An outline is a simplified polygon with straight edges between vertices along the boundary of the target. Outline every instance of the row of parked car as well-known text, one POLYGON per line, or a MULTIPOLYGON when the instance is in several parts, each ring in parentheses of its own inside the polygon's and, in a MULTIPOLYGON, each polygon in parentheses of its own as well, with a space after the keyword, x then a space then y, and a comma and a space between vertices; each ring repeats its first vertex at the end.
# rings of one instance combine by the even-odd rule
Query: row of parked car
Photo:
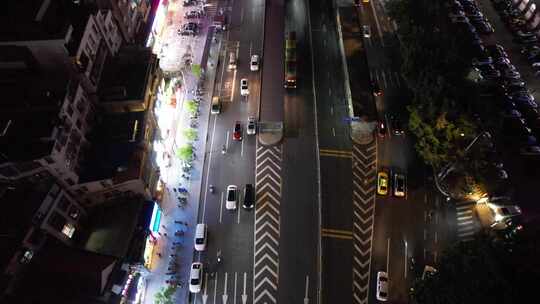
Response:
POLYGON ((502 20, 505 24, 514 37, 513 41, 520 44, 526 45, 530 45, 538 43, 538 38, 536 34, 532 32, 527 28, 526 21, 522 16, 522 14, 515 6, 511 0, 492 0, 495 8, 498 12, 502 20))
POLYGON ((476 4, 473 0, 461 1, 453 0, 446 3, 450 11, 448 15, 453 23, 462 23, 474 28, 474 33, 487 34, 493 33, 494 29, 490 22, 483 14, 479 9, 476 4))

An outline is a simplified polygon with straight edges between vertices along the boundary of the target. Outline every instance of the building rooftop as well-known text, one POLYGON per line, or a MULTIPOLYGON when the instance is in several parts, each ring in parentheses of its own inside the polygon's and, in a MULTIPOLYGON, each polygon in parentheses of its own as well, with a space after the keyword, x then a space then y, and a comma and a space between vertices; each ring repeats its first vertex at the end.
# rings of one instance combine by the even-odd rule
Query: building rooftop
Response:
MULTIPOLYGON (((95 9, 78 3, 76 1, 58 0, 54 1, 42 0, 25 0, 23 1, 4 1, 0 21, 0 42, 14 42, 42 40, 64 40, 69 37, 68 50, 71 55, 77 48, 85 28, 89 14, 95 9)), ((81 4, 85 1, 79 1, 81 4)))
MULTIPOLYGON (((8 184, 0 183, 0 206, 2 206, 2 211, 0 214, 0 240, 0 264, 1 276, 4 276, 4 270, 9 263, 14 254, 19 248, 26 234, 30 228, 33 219, 44 200, 54 181, 52 178, 46 178, 37 182, 33 182, 27 179, 8 184)), ((3 283, 4 280, 0 279, 3 283)))
POLYGON ((138 178, 140 171, 140 160, 138 156, 141 149, 140 142, 144 138, 145 120, 146 112, 132 112, 128 113, 109 114, 104 116, 101 124, 94 129, 92 144, 85 162, 81 165, 80 181, 81 183, 121 176, 125 176, 122 180, 138 178))
POLYGON ((108 58, 102 73, 102 77, 98 86, 98 93, 101 102, 129 101, 130 100, 143 100, 151 72, 156 64, 156 58, 149 48, 144 48, 136 46, 130 46, 122 48, 117 56, 108 58))
POLYGON ((88 227, 91 227, 88 236, 83 242, 83 247, 87 250, 98 253, 123 258, 126 256, 139 220, 139 215, 143 209, 143 201, 140 199, 125 199, 123 200, 103 204, 94 208, 89 216, 88 223, 88 227))

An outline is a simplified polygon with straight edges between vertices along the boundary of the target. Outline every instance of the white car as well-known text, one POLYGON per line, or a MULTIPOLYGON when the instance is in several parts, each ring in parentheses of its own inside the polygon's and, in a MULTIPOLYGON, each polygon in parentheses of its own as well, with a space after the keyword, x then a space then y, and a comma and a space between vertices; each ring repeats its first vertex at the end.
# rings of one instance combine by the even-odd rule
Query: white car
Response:
POLYGON ((203 274, 203 264, 199 262, 193 262, 191 266, 190 275, 190 279, 189 288, 190 292, 194 293, 198 293, 200 292, 202 288, 203 274))
POLYGON ((257 55, 252 55, 251 57, 250 66, 250 70, 253 71, 258 71, 259 69, 259 56, 257 55))
POLYGON ((370 27, 367 25, 363 25, 362 30, 363 30, 363 34, 364 38, 370 38, 371 34, 370 31, 370 27))
POLYGON ((198 251, 204 251, 206 247, 207 241, 207 225, 205 224, 199 223, 201 224, 197 224, 195 232, 194 245, 195 250, 198 251))
POLYGON ((255 118, 253 117, 249 117, 247 125, 247 134, 250 135, 255 135, 256 133, 256 125, 255 118))
POLYGON ((237 207, 237 199, 238 201, 237 194, 237 186, 235 185, 230 185, 227 187, 226 200, 226 209, 229 210, 235 210, 237 207))
POLYGON ((245 78, 242 78, 240 82, 240 92, 242 96, 246 96, 249 95, 248 82, 249 81, 245 78))
POLYGON ((376 299, 380 301, 387 301, 388 299, 388 276, 386 272, 380 271, 377 274, 376 299))

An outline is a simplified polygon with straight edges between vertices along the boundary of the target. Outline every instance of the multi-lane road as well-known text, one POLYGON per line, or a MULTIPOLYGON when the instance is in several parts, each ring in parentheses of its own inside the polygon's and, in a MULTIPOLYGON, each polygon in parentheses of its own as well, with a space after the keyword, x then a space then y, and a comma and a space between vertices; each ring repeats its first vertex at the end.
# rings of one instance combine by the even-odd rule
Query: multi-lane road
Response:
POLYGON ((372 120, 380 119, 388 125, 390 115, 405 117, 408 92, 400 75, 399 45, 393 28, 379 0, 353 7, 352 1, 260 0, 229 0, 219 4, 230 19, 229 31, 223 33, 214 96, 219 96, 223 104, 222 114, 211 116, 208 129, 206 159, 203 172, 203 190, 214 184, 216 192, 203 192, 198 221, 209 225, 209 244, 207 250, 193 258, 204 262, 207 268, 202 292, 192 297, 194 303, 375 303, 375 278, 378 271, 387 271, 390 278, 389 300, 402 303, 408 302, 409 284, 425 264, 433 263, 446 242, 454 238, 455 218, 444 207, 442 200, 432 188, 428 172, 416 157, 409 135, 393 135, 391 125, 384 137, 362 144, 352 141, 347 119, 353 108, 372 120), (283 43, 286 32, 296 31, 298 61, 298 88, 285 90, 283 86, 283 43), (260 121, 284 121, 283 140, 277 145, 265 146, 258 142, 257 137, 244 133, 249 115, 260 121), (376 196, 376 174, 382 169, 407 174, 407 197, 376 196), (228 185, 235 184, 241 191, 247 183, 256 185, 256 207, 252 210, 238 209, 232 212, 225 210, 225 192, 228 185), (233 125, 238 120, 244 125, 243 141, 232 141, 233 125), (261 71, 250 71, 249 60, 253 53, 261 56, 261 71), (240 95, 239 83, 241 78, 248 78, 250 95, 246 98, 240 95), (373 98, 369 83, 370 79, 377 80, 384 94, 373 98), (227 65, 231 51, 238 57, 237 68, 229 71, 227 65), (361 25, 370 26, 372 36, 363 38, 361 25), (216 266, 218 252, 224 261, 216 266), (411 256, 416 262, 416 268, 411 270, 411 256), (228 153, 220 153, 224 144, 228 153), (349 66, 349 74, 345 73, 344 65, 349 66))

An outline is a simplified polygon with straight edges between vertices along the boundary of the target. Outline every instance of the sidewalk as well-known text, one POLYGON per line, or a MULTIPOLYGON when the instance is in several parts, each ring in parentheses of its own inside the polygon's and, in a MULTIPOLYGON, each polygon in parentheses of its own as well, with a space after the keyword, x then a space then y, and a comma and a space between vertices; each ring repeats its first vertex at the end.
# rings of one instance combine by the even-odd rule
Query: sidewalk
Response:
MULTIPOLYGON (((189 114, 184 110, 183 101, 195 98, 191 93, 195 90, 199 81, 189 70, 183 70, 184 82, 181 92, 177 92, 177 104, 172 134, 174 141, 170 152, 172 156, 171 166, 162 172, 166 180, 167 186, 161 205, 163 211, 162 226, 160 231, 162 235, 154 251, 155 255, 153 259, 151 274, 147 275, 147 285, 144 303, 150 304, 154 302, 154 295, 163 287, 167 286, 166 280, 174 279, 167 274, 170 261, 174 261, 177 265, 176 270, 177 279, 183 286, 177 288, 175 299, 176 303, 187 303, 189 296, 189 269, 194 257, 193 242, 201 191, 202 174, 206 144, 206 138, 209 115, 210 102, 216 71, 214 66, 210 64, 210 68, 205 73, 204 87, 206 91, 199 106, 198 130, 198 137, 193 143, 195 154, 189 180, 182 178, 181 161, 174 156, 176 148, 183 141, 182 130, 190 127, 189 114), (184 186, 188 191, 187 203, 180 209, 176 193, 171 189, 184 186), (172 248, 173 242, 181 243, 174 252, 172 248), (184 231, 182 236, 174 236, 176 230, 184 231), (184 222, 188 225, 174 223, 176 221, 184 222), (161 258, 156 254, 161 253, 161 258), (169 256, 176 253, 175 257, 169 256)), ((182 1, 171 1, 171 5, 177 6, 171 9, 174 13, 173 22, 165 32, 169 52, 161 59, 160 66, 166 72, 180 72, 183 54, 187 51, 191 52, 192 63, 206 66, 207 57, 217 58, 220 43, 212 43, 209 27, 213 16, 211 12, 198 22, 203 23, 203 28, 198 36, 187 38, 178 35, 176 31, 183 22, 184 11, 194 9, 195 7, 182 7, 182 1), (210 49, 204 57, 206 48, 210 49)), ((217 5, 217 0, 210 4, 217 5)))

